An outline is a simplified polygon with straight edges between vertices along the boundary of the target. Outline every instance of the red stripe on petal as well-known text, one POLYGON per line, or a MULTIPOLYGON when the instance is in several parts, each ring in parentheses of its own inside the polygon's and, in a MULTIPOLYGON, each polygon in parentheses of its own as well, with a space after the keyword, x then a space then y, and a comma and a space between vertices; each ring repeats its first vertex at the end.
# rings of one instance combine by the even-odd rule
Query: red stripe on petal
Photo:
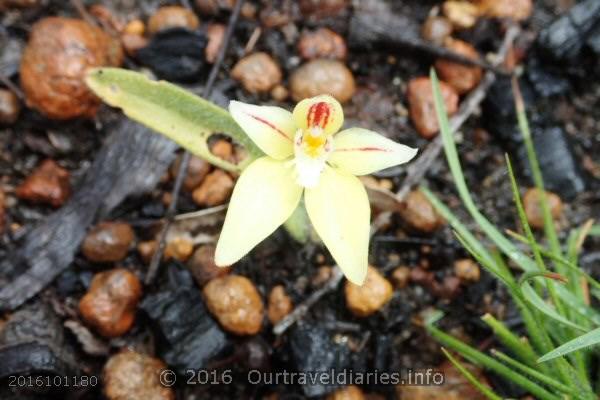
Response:
POLYGON ((286 133, 282 131, 278 128, 272 123, 262 118, 255 115, 249 114, 251 113, 246 113, 247 115, 260 122, 266 125, 277 132, 278 133, 282 136, 291 141, 293 140, 289 137, 288 137, 286 133))
POLYGON ((318 126, 324 129, 329 121, 330 115, 331 117, 332 107, 328 103, 324 102, 319 102, 312 105, 309 109, 307 117, 307 125, 310 127, 318 126))

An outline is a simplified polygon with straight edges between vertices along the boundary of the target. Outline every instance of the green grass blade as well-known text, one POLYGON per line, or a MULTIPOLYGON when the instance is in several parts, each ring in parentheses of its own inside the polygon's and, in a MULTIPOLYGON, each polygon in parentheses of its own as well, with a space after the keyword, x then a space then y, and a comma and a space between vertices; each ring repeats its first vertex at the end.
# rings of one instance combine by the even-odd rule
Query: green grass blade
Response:
POLYGON ((549 305, 540 297, 538 295, 528 282, 523 282, 521 286, 522 291, 525 298, 529 303, 545 315, 553 319, 554 320, 574 329, 581 331, 586 331, 585 327, 577 324, 567 319, 563 316, 559 314, 556 310, 549 305))
POLYGON ((537 362, 544 362, 566 355, 575 351, 587 348, 596 345, 600 343, 600 328, 597 328, 572 340, 562 345, 542 356, 537 362))
POLYGON ((535 367, 538 357, 528 342, 521 339, 511 331, 500 321, 499 321, 490 314, 485 314, 482 319, 493 331, 503 345, 510 350, 513 354, 527 365, 535 367))
POLYGON ((442 351, 449 360, 470 383, 474 386, 485 396, 489 399, 494 400, 502 400, 502 398, 498 395, 486 385, 481 382, 465 367, 454 357, 444 348, 442 346, 442 351))
POLYGON ((151 80, 141 73, 117 68, 100 68, 90 70, 85 81, 91 89, 109 105, 120 108, 130 118, 141 123, 173 140, 192 153, 225 170, 236 171, 242 169, 232 163, 222 160, 211 153, 206 140, 214 133, 223 133, 231 137, 246 148, 250 156, 248 161, 263 154, 237 124, 226 110, 168 82, 151 80))

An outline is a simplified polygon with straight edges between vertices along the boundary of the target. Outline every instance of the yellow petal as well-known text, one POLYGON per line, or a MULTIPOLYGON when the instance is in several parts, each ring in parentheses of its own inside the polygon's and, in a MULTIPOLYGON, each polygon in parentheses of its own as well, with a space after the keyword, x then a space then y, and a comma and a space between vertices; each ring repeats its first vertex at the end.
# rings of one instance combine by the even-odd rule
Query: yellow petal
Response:
POLYGON ((292 114, 288 111, 279 107, 267 106, 258 106, 235 101, 231 101, 229 105, 229 110, 232 116, 235 120, 251 139, 261 150, 274 159, 282 160, 293 154, 293 139, 297 129, 292 114))
POLYGON ((387 168, 408 162, 417 154, 418 150, 395 142, 375 132, 360 128, 351 128, 341 132, 334 137, 334 150, 329 159, 330 164, 354 175, 366 175, 387 168))
POLYGON ((298 128, 305 130, 312 127, 320 127, 328 135, 336 133, 342 126, 344 118, 342 107, 340 103, 334 98, 328 95, 320 95, 315 97, 302 100, 296 106, 293 111, 293 117, 298 128))
POLYGON ((361 286, 365 278, 368 264, 368 255, 370 207, 366 191, 361 182, 354 176, 336 171, 327 166, 321 176, 318 187, 306 189, 305 198, 305 203, 308 215, 316 231, 344 273, 347 279, 361 286))
POLYGON ((263 157, 256 160, 245 169, 237 182, 232 195, 223 227, 217 245, 215 255, 215 261, 218 266, 225 266, 233 264, 245 255, 254 247, 268 236, 287 220, 296 208, 301 197, 302 188, 295 183, 294 170, 283 162, 274 160, 268 157, 263 157))

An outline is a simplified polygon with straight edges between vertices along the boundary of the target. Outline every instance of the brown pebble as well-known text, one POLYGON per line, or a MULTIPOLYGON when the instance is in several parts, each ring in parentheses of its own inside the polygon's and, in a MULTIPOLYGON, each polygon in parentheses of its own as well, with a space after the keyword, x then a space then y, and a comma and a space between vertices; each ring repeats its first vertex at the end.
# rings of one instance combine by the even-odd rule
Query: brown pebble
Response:
POLYGON ((188 262, 188 266, 195 280, 200 287, 202 287, 207 283, 213 279, 227 275, 231 272, 231 267, 218 267, 215 263, 214 258, 215 250, 215 246, 211 244, 203 245, 198 248, 188 262))
POLYGON ((139 19, 133 19, 127 23, 123 31, 124 34, 137 35, 144 35, 145 31, 145 25, 143 21, 139 19))
POLYGON ((302 13, 307 16, 318 18, 336 17, 348 7, 348 0, 300 0, 299 5, 302 13))
POLYGON ((408 284, 410 279, 411 268, 405 266, 401 266, 394 269, 391 276, 391 279, 395 287, 399 289, 405 288, 408 284))
POLYGON ((125 26, 125 22, 118 16, 113 13, 110 8, 100 4, 94 4, 89 7, 89 12, 100 24, 104 28, 110 31, 115 32, 121 32, 125 26))
MULTIPOLYGON (((430 78, 424 77, 419 77, 411 80, 408 85, 407 95, 409 106, 409 111, 411 119, 419 134, 426 139, 431 139, 437 135, 439 130, 439 126, 436 114, 433 95, 433 91, 430 78)), ((440 81, 440 88, 448 114, 452 115, 458 110, 458 96, 455 90, 449 85, 440 81)))
MULTIPOLYGON (((468 92, 478 85, 481 80, 483 72, 481 68, 476 66, 469 66, 444 59, 438 59, 435 63, 435 67, 441 79, 455 89, 458 94, 464 94, 468 92)), ((463 41, 451 38, 447 38, 444 43, 445 47, 453 51, 458 54, 462 55, 474 60, 479 59, 479 55, 474 47, 463 41)))
POLYGON ((342 60, 346 58, 347 54, 347 48, 344 38, 335 32, 327 28, 320 28, 314 31, 309 31, 302 34, 297 46, 299 55, 305 59, 328 58, 342 60))
POLYGON ((195 0, 196 7, 202 14, 207 15, 214 15, 218 14, 222 10, 231 10, 235 4, 235 0, 195 0))
POLYGON ((528 19, 531 15, 533 10, 533 4, 532 0, 479 0, 478 7, 483 14, 490 17, 501 18, 510 18, 516 21, 520 21, 528 19))
POLYGON ((166 364, 160 360, 134 351, 126 350, 112 356, 105 365, 103 369, 103 377, 104 385, 103 390, 104 394, 108 400, 175 400, 175 394, 172 388, 164 385, 161 380, 161 372, 167 369, 166 364))
POLYGON ((442 45, 445 39, 451 35, 453 28, 451 22, 447 18, 440 16, 429 16, 425 22, 422 27, 421 34, 424 39, 438 45, 442 45))
POLYGON ((131 244, 135 238, 133 230, 129 224, 122 222, 101 222, 90 230, 87 234, 82 244, 82 254, 89 260, 93 262, 114 262, 119 261, 125 258, 127 254, 131 244))
POLYGON ((454 261, 454 273, 461 281, 466 282, 477 282, 480 278, 480 269, 478 264, 474 260, 468 258, 454 261))
POLYGON ((251 93, 262 93, 267 92, 276 85, 280 83, 282 79, 282 72, 277 62, 269 55, 263 52, 256 52, 245 57, 238 61, 232 69, 231 76, 236 80, 240 81, 245 90, 251 93))
POLYGON ((207 29, 208 43, 205 49, 205 58, 208 63, 214 63, 219 51, 224 38, 226 29, 225 25, 216 23, 211 23, 207 29))
MULTIPOLYGON (((528 222, 529 222, 530 226, 536 229, 544 229, 543 209, 541 208, 540 201, 542 197, 540 189, 535 188, 530 188, 525 194, 523 198, 523 204, 528 222)), ((562 202, 559 196, 554 193, 547 191, 545 197, 553 220, 559 219, 562 213, 562 202)))
POLYGON ((443 222, 431 203, 423 193, 419 190, 414 190, 407 195, 404 204, 405 206, 400 213, 403 219, 411 228, 423 233, 431 233, 440 227, 443 222))
POLYGON ((104 66, 118 66, 122 63, 123 55, 120 43, 100 29, 82 20, 58 17, 48 17, 42 19, 33 25, 28 43, 23 53, 20 70, 21 84, 26 96, 27 105, 36 109, 48 117, 56 119, 67 119, 82 116, 93 117, 101 101, 88 89, 83 79, 88 68, 104 66))
POLYGON ((346 304, 349 310, 357 316, 362 317, 368 316, 376 312, 382 307, 391 299, 393 290, 392 284, 384 277, 382 276, 376 268, 369 266, 364 284, 360 286, 347 281, 345 285, 345 292, 346 304))
POLYGON ((238 335, 253 335, 259 332, 261 328, 264 315, 264 309, 262 301, 258 292, 253 282, 243 276, 235 275, 229 275, 214 279, 204 286, 203 292, 207 307, 216 318, 225 330, 238 335))
POLYGON ((195 203, 200 206, 207 206, 211 207, 225 203, 230 196, 233 190, 234 184, 233 178, 222 170, 216 169, 207 176, 198 188, 193 191, 192 196, 195 203))
POLYGON ((65 169, 61 167, 54 161, 50 159, 46 159, 34 170, 16 190, 17 197, 36 203, 48 204, 54 207, 60 207, 69 197, 71 193, 70 176, 69 172, 65 169))
POLYGON ((234 160, 233 152, 233 148, 232 144, 228 141, 223 139, 219 139, 213 143, 210 147, 211 153, 221 159, 230 162, 234 160))
POLYGON ((327 400, 362 400, 366 399, 366 398, 361 389, 357 386, 353 385, 350 385, 339 389, 327 396, 327 400))
POLYGON ((0 0, 0 12, 2 12, 13 9, 23 9, 35 7, 39 4, 39 0, 0 0))
POLYGON ((291 299, 288 294, 287 294, 283 285, 278 285, 273 287, 269 295, 268 300, 268 311, 267 313, 269 321, 273 324, 277 323, 287 316, 293 309, 293 304, 291 299))
POLYGON ((279 84, 274 87, 271 91, 271 97, 275 100, 281 102, 285 101, 288 98, 289 94, 288 90, 283 85, 279 84))
POLYGON ((192 30, 194 30, 198 28, 200 24, 198 17, 189 9, 181 6, 162 6, 148 19, 148 31, 151 35, 163 30, 176 27, 186 28, 192 30))
POLYGON ((351 99, 355 92, 356 88, 355 81, 352 72, 342 63, 336 60, 316 59, 306 63, 294 71, 290 78, 290 89, 292 98, 296 101, 316 96, 325 93, 330 94, 342 103, 351 99))
POLYGON ((96 274, 92 280, 90 287, 79 303, 79 312, 84 320, 103 336, 108 337, 118 337, 127 332, 134 324, 137 305, 141 296, 142 286, 136 275, 123 268, 117 268, 96 274))
POLYGON ((312 286, 317 287, 321 286, 327 282, 331 278, 332 274, 332 267, 328 266, 322 266, 318 268, 317 272, 313 277, 311 281, 312 286))
POLYGON ((434 294, 442 298, 450 300, 454 299, 460 292, 460 286, 461 282, 459 278, 455 276, 446 276, 443 280, 441 286, 438 287, 434 294))
POLYGON ((127 54, 132 57, 135 57, 137 52, 148 45, 148 39, 141 35, 124 33, 126 34, 122 34, 120 38, 122 46, 127 54))
POLYGON ((184 262, 188 260, 192 254, 194 249, 194 246, 191 238, 184 236, 177 236, 167 241, 165 248, 164 255, 165 259, 174 259, 178 261, 184 262))
POLYGON ((20 111, 21 106, 19 101, 16 95, 10 90, 0 89, 0 125, 10 125, 16 122, 18 118, 20 111))
POLYGON ((159 244, 154 240, 148 240, 150 241, 145 241, 138 243, 137 250, 143 262, 147 264, 150 262, 159 244))
MULTIPOLYGON (((189 162, 186 176, 185 176, 183 184, 184 189, 191 192, 201 184, 210 171, 211 167, 209 163, 202 158, 192 155, 189 162)), ((178 156, 171 166, 170 170, 171 178, 176 179, 182 159, 182 156, 178 156)))
POLYGON ((471 2, 463 0, 453 1, 455 0, 448 0, 443 3, 442 8, 444 14, 453 25, 455 27, 459 29, 468 29, 474 26, 480 14, 479 8, 471 2))

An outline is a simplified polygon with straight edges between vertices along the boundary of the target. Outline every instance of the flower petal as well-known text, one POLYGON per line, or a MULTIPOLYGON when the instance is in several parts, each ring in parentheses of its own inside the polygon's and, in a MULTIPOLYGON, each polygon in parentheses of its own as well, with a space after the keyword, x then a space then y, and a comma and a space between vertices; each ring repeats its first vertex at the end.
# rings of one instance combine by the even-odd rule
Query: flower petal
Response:
POLYGON ((268 157, 263 157, 256 160, 245 169, 237 182, 232 195, 223 227, 217 245, 215 255, 215 263, 220 266, 225 266, 233 264, 245 255, 287 220, 296 208, 301 198, 302 188, 295 183, 294 170, 283 162, 274 160, 268 157))
POLYGON ((281 160, 286 158, 293 154, 293 139, 297 129, 292 114, 288 111, 279 107, 267 106, 258 106, 235 101, 231 101, 229 105, 229 110, 232 116, 235 120, 257 146, 268 155, 275 159, 281 160))
POLYGON ((360 128, 350 128, 339 133, 334 139, 334 150, 329 159, 330 164, 355 175, 366 175, 387 168, 408 162, 417 154, 418 150, 395 142, 375 132, 360 128))
POLYGON ((341 105, 334 97, 327 95, 320 95, 318 96, 302 100, 296 106, 293 111, 293 117, 298 128, 305 130, 308 128, 318 126, 328 135, 336 133, 342 126, 344 119, 343 110, 341 105))
POLYGON ((366 191, 359 179, 349 174, 336 171, 327 166, 321 176, 318 187, 306 189, 305 196, 305 203, 308 215, 316 231, 344 273, 347 279, 356 284, 361 285, 365 279, 368 263, 368 255, 370 207, 366 191))

